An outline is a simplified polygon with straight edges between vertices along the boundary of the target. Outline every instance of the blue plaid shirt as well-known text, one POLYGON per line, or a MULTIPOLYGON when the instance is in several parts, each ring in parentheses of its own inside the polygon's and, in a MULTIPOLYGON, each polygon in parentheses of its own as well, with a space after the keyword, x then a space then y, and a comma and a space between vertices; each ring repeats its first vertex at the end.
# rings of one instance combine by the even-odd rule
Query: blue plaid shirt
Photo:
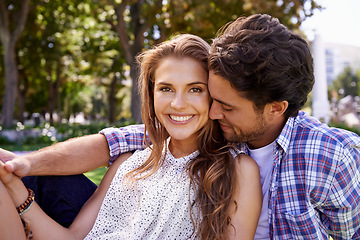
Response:
MULTIPOLYGON (((289 118, 281 133, 277 139, 273 154, 273 166, 271 183, 269 193, 269 235, 271 239, 328 239, 330 234, 334 239, 360 239, 360 137, 354 133, 340 129, 330 128, 304 113, 300 111, 296 118, 289 118)), ((144 132, 143 124, 118 129, 112 128, 105 129, 101 132, 106 136, 109 144, 111 158, 110 162, 114 161, 121 153, 144 148, 143 140, 144 132)), ((248 152, 246 144, 239 144, 238 148, 243 151, 248 152)))

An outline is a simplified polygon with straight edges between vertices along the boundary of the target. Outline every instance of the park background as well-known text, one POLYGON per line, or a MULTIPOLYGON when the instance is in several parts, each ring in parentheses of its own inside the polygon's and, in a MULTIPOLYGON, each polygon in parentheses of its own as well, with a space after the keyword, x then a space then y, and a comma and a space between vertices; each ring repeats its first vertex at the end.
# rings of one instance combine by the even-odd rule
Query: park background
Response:
MULTIPOLYGON (((337 72, 327 79, 327 99, 330 104, 328 125, 344 128, 359 133, 360 57, 360 33, 357 26, 360 21, 360 15, 356 12, 360 7, 359 1, 353 0, 338 1, 334 0, 200 0, 77 0, 70 1, 49 0, 0 0, 0 7, 0 135, 0 147, 13 151, 32 151, 72 137, 96 133, 103 128, 112 126, 117 127, 141 122, 141 105, 137 89, 138 71, 134 56, 177 33, 192 33, 200 36, 210 43, 219 28, 228 22, 240 16, 246 16, 256 13, 266 13, 278 18, 282 23, 308 40, 311 46, 317 34, 322 35, 326 52, 338 52, 350 46, 355 57, 343 57, 338 62, 337 72), (345 121, 344 116, 349 114, 358 121, 345 121), (335 50, 328 50, 331 42, 337 44, 335 50)), ((303 109, 312 114, 312 95, 303 109)), ((329 64, 330 60, 326 59, 324 64, 329 64)))

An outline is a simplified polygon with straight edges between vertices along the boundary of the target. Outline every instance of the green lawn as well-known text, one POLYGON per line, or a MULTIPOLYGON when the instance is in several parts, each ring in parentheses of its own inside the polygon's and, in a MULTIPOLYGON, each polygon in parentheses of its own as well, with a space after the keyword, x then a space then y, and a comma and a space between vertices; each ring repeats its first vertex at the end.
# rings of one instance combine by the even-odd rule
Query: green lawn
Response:
POLYGON ((90 179, 96 184, 97 184, 98 186, 101 181, 103 177, 103 176, 107 170, 104 166, 103 168, 99 168, 94 170, 90 172, 85 173, 86 176, 90 179))
POLYGON ((0 145, 0 148, 2 148, 9 151, 20 151, 18 152, 27 151, 32 151, 39 150, 41 148, 49 146, 49 144, 33 144, 29 145, 25 144, 14 144, 10 145, 0 145))

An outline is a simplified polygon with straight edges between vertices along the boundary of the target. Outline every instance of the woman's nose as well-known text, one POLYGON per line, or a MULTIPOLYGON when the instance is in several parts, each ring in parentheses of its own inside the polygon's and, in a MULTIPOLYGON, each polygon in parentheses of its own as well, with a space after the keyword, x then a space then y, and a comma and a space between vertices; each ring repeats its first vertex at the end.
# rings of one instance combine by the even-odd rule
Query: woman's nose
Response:
POLYGON ((183 95, 185 94, 180 93, 176 93, 178 94, 175 94, 174 98, 171 103, 171 107, 172 107, 176 109, 183 108, 187 106, 186 96, 183 95))

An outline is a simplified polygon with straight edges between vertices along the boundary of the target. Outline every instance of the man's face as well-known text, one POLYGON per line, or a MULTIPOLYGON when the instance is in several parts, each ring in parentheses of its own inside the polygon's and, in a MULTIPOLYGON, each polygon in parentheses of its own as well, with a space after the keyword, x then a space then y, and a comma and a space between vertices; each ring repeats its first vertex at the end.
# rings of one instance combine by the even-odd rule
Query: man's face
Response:
POLYGON ((263 113, 256 110, 254 103, 240 95, 240 93, 231 86, 230 82, 218 75, 216 75, 210 70, 208 86, 210 94, 214 101, 213 102, 209 113, 209 117, 214 120, 218 120, 224 135, 227 140, 233 142, 246 142, 250 148, 258 148, 267 145, 268 143, 266 138, 268 125, 263 113))

